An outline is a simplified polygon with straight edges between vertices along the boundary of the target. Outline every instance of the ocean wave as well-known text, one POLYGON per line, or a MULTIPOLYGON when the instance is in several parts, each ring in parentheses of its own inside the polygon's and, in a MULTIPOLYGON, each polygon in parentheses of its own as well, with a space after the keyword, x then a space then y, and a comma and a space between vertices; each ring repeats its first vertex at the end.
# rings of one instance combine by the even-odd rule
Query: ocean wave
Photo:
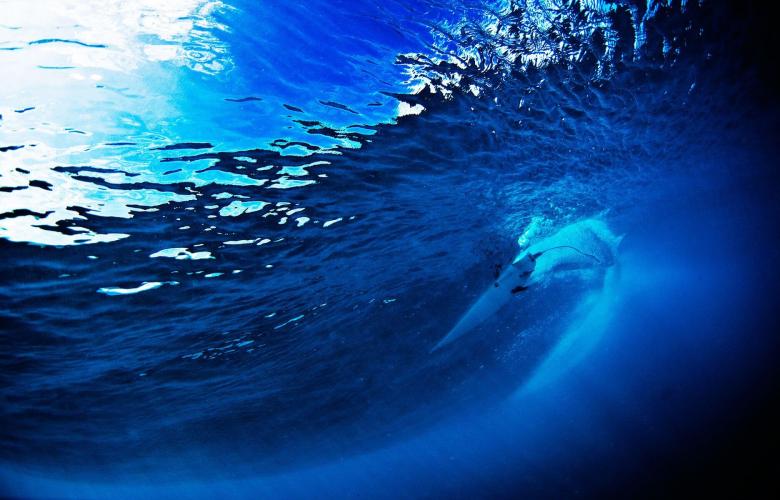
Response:
POLYGON ((684 198, 701 183, 714 189, 735 166, 710 159, 733 156, 729 145, 762 144, 775 118, 759 112, 752 98, 763 89, 759 73, 736 73, 742 48, 722 42, 728 12, 709 2, 490 1, 257 3, 183 0, 163 5, 147 1, 53 5, 46 17, 31 16, 26 2, 10 2, 0 39, 0 66, 14 68, 0 105, 0 244, 4 274, 0 364, 4 401, 0 425, 4 461, 87 474, 107 470, 188 469, 181 453, 232 464, 222 474, 272 471, 377 447, 430 427, 465 408, 490 407, 511 394, 531 376, 566 330, 571 311, 596 324, 581 306, 594 291, 588 282, 553 283, 524 307, 505 309, 477 335, 441 353, 429 351, 517 251, 573 222, 597 215, 631 227, 634 206, 684 198))

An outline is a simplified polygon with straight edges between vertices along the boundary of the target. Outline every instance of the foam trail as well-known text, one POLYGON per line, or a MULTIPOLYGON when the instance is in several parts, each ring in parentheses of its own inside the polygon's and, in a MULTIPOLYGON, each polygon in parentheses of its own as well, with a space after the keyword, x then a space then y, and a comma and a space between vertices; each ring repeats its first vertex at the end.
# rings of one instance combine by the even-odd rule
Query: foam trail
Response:
POLYGON ((536 370, 532 378, 517 391, 516 396, 539 390, 551 383, 585 358, 598 343, 609 326, 621 299, 621 270, 618 263, 609 268, 605 273, 603 286, 587 295, 578 306, 574 312, 568 326, 557 345, 545 360, 536 370))

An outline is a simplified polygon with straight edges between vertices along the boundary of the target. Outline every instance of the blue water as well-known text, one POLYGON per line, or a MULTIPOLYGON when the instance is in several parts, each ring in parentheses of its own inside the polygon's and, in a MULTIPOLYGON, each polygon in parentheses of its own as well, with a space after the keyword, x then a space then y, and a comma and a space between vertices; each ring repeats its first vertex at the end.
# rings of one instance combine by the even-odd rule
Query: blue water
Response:
POLYGON ((0 11, 0 496, 73 498, 211 498, 586 497, 695 488, 756 487, 776 465, 775 372, 780 239, 777 164, 778 107, 769 20, 754 8, 715 2, 518 2, 483 0, 360 2, 313 0, 304 3, 232 1, 10 1, 0 11), (587 269, 557 266, 465 335, 434 349, 517 254, 585 221, 597 221, 614 239, 587 269))

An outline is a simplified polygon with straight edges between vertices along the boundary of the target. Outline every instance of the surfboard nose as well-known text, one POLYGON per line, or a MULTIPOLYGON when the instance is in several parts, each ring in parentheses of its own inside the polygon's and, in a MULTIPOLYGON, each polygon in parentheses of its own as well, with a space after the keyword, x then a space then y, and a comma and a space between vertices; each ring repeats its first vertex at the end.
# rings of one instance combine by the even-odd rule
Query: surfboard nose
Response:
POLYGON ((496 313, 513 296, 512 291, 519 286, 524 286, 528 275, 511 265, 479 298, 460 319, 447 335, 438 342, 431 351, 432 352, 453 341, 477 327, 496 313))

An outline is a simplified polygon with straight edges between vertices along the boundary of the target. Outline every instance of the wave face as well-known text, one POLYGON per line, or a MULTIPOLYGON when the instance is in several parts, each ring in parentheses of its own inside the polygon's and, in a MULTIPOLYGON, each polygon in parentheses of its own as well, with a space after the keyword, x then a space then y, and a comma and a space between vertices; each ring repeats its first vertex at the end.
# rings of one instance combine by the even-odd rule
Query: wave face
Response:
MULTIPOLYGON (((280 473, 401 443, 452 420, 501 406, 543 367, 573 328, 570 318, 587 317, 583 324, 607 324, 583 310, 596 285, 585 280, 560 280, 536 289, 445 349, 429 352, 523 245, 528 246, 579 220, 595 218, 615 228, 645 267, 659 261, 648 227, 711 228, 741 241, 760 233, 767 244, 774 237, 734 218, 740 207, 772 205, 776 101, 754 11, 713 2, 529 1, 467 0, 408 2, 313 0, 300 4, 223 0, 35 2, 5 1, 0 29, 0 66, 4 88, 0 100, 0 347, 0 459, 10 468, 50 477, 89 478, 190 477, 207 468, 214 477, 280 473)), ((670 252, 696 246, 683 236, 670 252)))

